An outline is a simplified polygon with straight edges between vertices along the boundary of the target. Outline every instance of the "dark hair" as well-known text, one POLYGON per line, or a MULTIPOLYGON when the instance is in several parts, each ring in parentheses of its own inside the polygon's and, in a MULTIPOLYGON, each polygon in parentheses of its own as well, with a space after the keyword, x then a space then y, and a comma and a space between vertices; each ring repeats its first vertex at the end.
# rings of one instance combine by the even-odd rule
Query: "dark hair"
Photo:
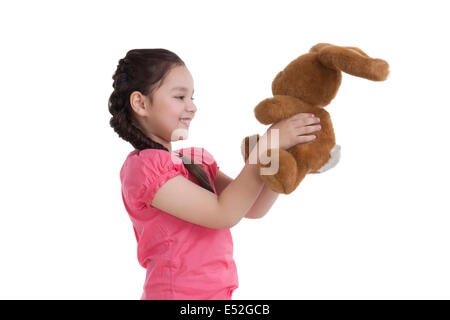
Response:
MULTIPOLYGON (((132 115, 133 111, 130 102, 130 96, 132 92, 138 91, 145 95, 149 95, 150 102, 153 102, 153 92, 161 86, 164 79, 172 67, 179 66, 183 66, 186 64, 174 53, 165 49, 134 49, 127 52, 124 58, 120 59, 117 68, 112 77, 114 90, 110 96, 108 104, 109 111, 112 115, 110 121, 110 125, 119 136, 133 145, 136 150, 151 149, 162 149, 168 151, 164 146, 144 134, 132 121, 132 115)), ((180 155, 176 154, 182 159, 185 167, 198 181, 202 187, 214 193, 207 176, 205 172, 201 167, 180 155)))

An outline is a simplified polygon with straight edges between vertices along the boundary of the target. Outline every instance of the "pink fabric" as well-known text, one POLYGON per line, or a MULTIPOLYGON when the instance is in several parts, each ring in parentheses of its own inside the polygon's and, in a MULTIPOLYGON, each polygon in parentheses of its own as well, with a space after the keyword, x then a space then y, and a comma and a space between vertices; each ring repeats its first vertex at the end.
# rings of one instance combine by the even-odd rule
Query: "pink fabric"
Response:
MULTIPOLYGON (((175 176, 182 175, 195 183, 199 184, 196 178, 191 175, 184 166, 180 158, 164 150, 156 149, 146 149, 141 151, 135 150, 128 155, 120 171, 120 177, 122 185, 122 199, 132 223, 137 243, 137 255, 140 265, 147 269, 146 277, 141 298, 145 299, 208 300, 206 299, 227 300, 232 298, 232 293, 238 286, 237 270, 233 256, 233 243, 230 229, 213 229, 194 224, 176 217, 155 207, 150 204, 156 192, 166 181, 175 176)), ((202 148, 193 147, 175 150, 199 165, 203 167, 215 192, 214 183, 219 167, 210 153, 202 148)))

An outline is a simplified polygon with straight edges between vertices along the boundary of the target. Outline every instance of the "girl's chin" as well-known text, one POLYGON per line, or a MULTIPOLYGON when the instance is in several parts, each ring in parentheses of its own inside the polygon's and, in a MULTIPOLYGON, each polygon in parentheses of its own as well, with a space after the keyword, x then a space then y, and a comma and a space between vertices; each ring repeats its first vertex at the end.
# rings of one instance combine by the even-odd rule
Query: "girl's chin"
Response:
POLYGON ((186 140, 188 137, 188 128, 184 127, 177 127, 172 133, 171 140, 173 141, 182 140, 186 140))

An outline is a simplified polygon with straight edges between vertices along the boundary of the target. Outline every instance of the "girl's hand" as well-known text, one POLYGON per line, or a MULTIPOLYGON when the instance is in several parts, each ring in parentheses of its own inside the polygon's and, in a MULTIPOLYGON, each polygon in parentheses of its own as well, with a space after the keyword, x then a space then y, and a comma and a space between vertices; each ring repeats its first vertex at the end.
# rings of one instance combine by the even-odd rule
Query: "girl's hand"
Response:
POLYGON ((318 131, 321 129, 320 123, 320 118, 316 117, 312 114, 308 113, 299 113, 289 118, 285 119, 273 124, 266 132, 263 138, 267 139, 267 142, 271 148, 287 149, 298 144, 312 141, 317 137, 314 135, 310 135, 310 133, 318 131), (278 146, 274 145, 270 145, 272 129, 278 129, 279 137, 278 146))

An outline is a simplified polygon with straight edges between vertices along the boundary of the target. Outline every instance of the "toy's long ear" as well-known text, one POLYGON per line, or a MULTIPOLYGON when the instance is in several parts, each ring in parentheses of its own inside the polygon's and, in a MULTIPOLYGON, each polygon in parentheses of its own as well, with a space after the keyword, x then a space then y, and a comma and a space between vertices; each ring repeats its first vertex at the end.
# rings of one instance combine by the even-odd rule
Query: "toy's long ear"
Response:
POLYGON ((352 75, 376 81, 385 81, 389 73, 389 64, 384 60, 371 58, 361 50, 355 47, 341 47, 325 43, 321 43, 314 46, 310 49, 310 52, 318 52, 318 58, 321 64, 328 68, 345 72, 352 75))

